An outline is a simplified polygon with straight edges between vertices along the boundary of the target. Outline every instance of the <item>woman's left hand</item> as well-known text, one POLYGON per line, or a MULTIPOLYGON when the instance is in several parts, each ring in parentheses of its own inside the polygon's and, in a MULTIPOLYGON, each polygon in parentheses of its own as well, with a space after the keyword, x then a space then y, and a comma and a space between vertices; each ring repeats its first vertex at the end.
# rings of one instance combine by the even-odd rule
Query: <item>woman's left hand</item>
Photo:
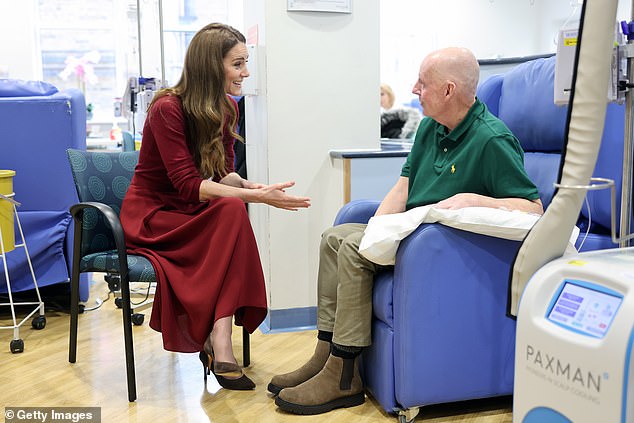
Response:
POLYGON ((285 188, 289 188, 295 185, 295 182, 290 181, 283 183, 277 183, 270 185, 266 185, 257 189, 258 202, 264 203, 274 207, 292 211, 296 211, 300 208, 305 208, 310 207, 310 197, 300 197, 288 195, 285 188))
POLYGON ((242 178, 240 175, 235 172, 231 172, 224 177, 219 181, 222 184, 232 186, 239 188, 250 189, 257 189, 266 187, 267 185, 259 183, 254 183, 242 178))
POLYGON ((245 179, 242 179, 241 186, 242 188, 249 189, 257 189, 266 187, 267 185, 259 183, 252 182, 245 179))

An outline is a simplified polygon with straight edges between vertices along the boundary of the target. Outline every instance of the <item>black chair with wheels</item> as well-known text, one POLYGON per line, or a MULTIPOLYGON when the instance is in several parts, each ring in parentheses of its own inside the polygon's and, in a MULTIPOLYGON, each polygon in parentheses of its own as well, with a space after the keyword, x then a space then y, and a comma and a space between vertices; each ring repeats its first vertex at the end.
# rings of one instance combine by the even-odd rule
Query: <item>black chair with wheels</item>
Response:
MULTIPOLYGON (((123 318, 128 394, 129 402, 137 400, 132 329, 132 323, 142 324, 142 316, 133 313, 130 297, 130 282, 156 283, 155 271, 150 261, 141 255, 127 254, 124 235, 119 219, 119 215, 123 199, 130 184, 138 159, 139 151, 113 152, 103 152, 68 149, 67 152, 73 177, 80 202, 70 207, 70 212, 74 220, 74 234, 71 278, 69 363, 76 363, 79 304, 79 277, 81 273, 90 272, 106 273, 106 279, 111 290, 120 289, 121 297, 117 304, 123 310, 123 318)), ((243 328, 243 364, 246 368, 250 363, 249 333, 243 328)))

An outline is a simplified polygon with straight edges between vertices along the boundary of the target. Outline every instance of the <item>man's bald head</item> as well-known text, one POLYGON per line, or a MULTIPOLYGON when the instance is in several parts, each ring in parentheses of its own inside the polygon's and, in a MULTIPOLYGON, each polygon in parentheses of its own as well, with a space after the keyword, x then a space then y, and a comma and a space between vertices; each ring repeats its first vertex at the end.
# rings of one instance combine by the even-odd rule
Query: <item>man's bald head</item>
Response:
POLYGON ((470 101, 475 98, 476 91, 479 78, 479 65, 476 58, 470 50, 464 48, 450 47, 431 52, 424 60, 422 66, 432 73, 433 77, 454 82, 456 85, 457 93, 460 97, 470 101))
POLYGON ((411 92, 418 96, 424 115, 432 118, 451 129, 455 128, 465 116, 474 103, 479 76, 479 65, 472 52, 465 48, 449 47, 430 53, 421 64, 418 79, 411 92))

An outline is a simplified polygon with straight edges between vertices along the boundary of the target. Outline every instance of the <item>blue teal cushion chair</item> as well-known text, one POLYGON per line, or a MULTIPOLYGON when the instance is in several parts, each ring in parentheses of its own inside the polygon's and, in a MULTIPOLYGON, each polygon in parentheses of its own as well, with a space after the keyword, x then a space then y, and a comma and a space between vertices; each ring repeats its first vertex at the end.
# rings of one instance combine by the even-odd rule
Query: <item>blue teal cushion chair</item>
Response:
MULTIPOLYGON (((121 302, 123 317, 128 393, 129 402, 136 401, 136 388, 132 331, 132 311, 130 301, 130 282, 156 282, 155 272, 149 260, 140 255, 127 254, 124 235, 119 219, 122 202, 129 186, 138 160, 139 151, 109 152, 96 152, 68 149, 67 153, 80 203, 71 206, 70 212, 74 220, 74 245, 71 278, 71 313, 69 359, 71 363, 76 362, 79 303, 79 275, 86 272, 98 272, 118 276, 120 280, 121 302)), ((243 329, 243 364, 246 368, 250 363, 250 340, 248 331, 243 329)))
POLYGON ((128 392, 128 397, 131 402, 136 400, 136 389, 130 296, 130 282, 156 282, 155 273, 150 262, 144 256, 127 254, 124 235, 119 219, 120 209, 138 161, 138 151, 126 152, 93 152, 71 149, 66 150, 80 203, 70 207, 70 212, 74 220, 74 244, 71 275, 71 289, 69 362, 76 363, 79 304, 79 277, 82 272, 97 272, 118 275, 120 280, 121 302, 123 320, 128 392))

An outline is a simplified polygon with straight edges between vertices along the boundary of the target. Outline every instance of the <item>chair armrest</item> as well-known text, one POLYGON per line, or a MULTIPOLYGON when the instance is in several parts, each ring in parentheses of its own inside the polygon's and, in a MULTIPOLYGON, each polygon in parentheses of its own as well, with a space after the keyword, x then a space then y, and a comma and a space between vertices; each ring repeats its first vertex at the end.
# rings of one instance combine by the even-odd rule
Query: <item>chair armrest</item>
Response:
POLYGON ((501 392, 512 388, 515 321, 506 316, 509 270, 521 242, 503 239, 467 232, 437 224, 423 224, 400 244, 396 259, 393 289, 393 316, 396 396, 403 407, 414 406, 423 397, 430 403, 457 401, 478 393, 501 392), (500 388, 500 380, 507 384, 500 388), (426 380, 422 386, 419 380, 426 380))
POLYGON ((339 225, 345 223, 367 223, 369 220, 375 213, 380 203, 379 201, 371 200, 353 200, 342 207, 339 211, 335 219, 334 225, 339 225))
MULTIPOLYGON (((70 207, 70 212, 76 223, 81 223, 83 220, 83 211, 86 209, 94 209, 101 213, 111 229, 119 257, 122 262, 127 263, 127 254, 124 233, 117 213, 109 206, 105 204, 97 202, 81 202, 70 207)), ((127 270, 127 266, 122 266, 121 271, 122 273, 127 270)), ((79 234, 75 231, 75 237, 80 236, 81 238, 81 230, 79 234)))

